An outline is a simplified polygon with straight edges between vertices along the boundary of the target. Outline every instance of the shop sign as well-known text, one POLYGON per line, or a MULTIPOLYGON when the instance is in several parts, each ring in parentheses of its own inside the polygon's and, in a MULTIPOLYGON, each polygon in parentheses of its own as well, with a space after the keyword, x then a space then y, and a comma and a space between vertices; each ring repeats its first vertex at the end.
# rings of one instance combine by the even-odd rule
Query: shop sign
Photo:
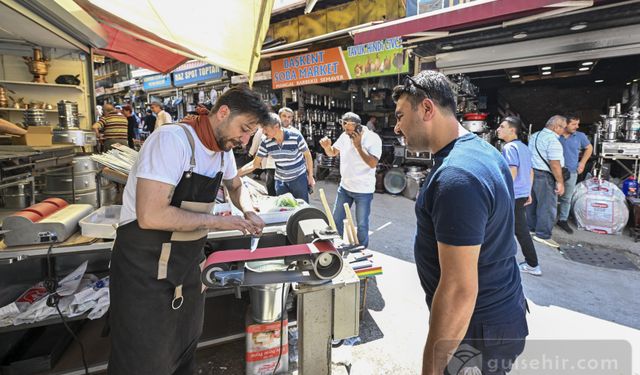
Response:
POLYGON ((101 96, 105 94, 105 88, 103 87, 98 87, 96 88, 95 89, 95 96, 101 96))
POLYGON ((171 87, 171 75, 167 74, 165 75, 159 74, 143 78, 143 87, 145 91, 163 89, 171 87))
POLYGON ((340 47, 332 48, 271 61, 272 81, 272 88, 276 89, 314 84, 318 84, 348 80, 350 77, 345 65, 344 56, 340 47))
POLYGON ((129 79, 131 80, 128 80, 120 82, 114 84, 113 87, 119 88, 121 89, 135 84, 137 80, 133 79, 129 79))
POLYGON ((133 78, 137 78, 153 75, 155 75, 159 73, 148 69, 140 68, 131 71, 131 77, 133 78))
MULTIPOLYGON (((260 72, 257 72, 254 76, 254 82, 271 80, 272 79, 272 75, 270 70, 266 71, 260 72)), ((231 77, 231 83, 234 84, 246 83, 249 81, 249 77, 246 75, 236 75, 231 77)))
POLYGON ((464 5, 472 2, 477 0, 407 0, 406 5, 406 17, 414 16, 418 14, 423 14, 433 12, 440 12, 445 9, 450 10, 454 10, 464 5))
POLYGON ((208 64, 203 64, 199 66, 187 69, 178 69, 173 72, 174 84, 177 87, 183 86, 199 82, 215 80, 222 78, 222 70, 216 66, 208 64))
POLYGON ((353 79, 375 77, 405 73, 409 72, 409 67, 408 60, 403 52, 402 39, 397 37, 386 39, 349 47, 343 52, 350 76, 353 79))

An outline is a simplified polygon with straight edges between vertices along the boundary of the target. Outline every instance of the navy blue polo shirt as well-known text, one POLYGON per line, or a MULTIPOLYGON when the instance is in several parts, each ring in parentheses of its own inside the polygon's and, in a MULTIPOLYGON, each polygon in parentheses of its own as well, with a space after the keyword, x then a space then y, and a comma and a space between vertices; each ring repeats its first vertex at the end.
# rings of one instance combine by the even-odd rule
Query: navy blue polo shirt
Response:
POLYGON ((440 276, 440 270, 437 241, 454 246, 481 245, 478 263, 478 278, 479 290, 471 322, 512 322, 515 316, 522 314, 524 299, 519 271, 515 257, 517 249, 514 234, 514 194, 511 173, 504 159, 496 149, 473 134, 469 133, 456 139, 434 155, 434 166, 422 188, 416 203, 417 227, 414 250, 419 277, 430 309, 440 276))

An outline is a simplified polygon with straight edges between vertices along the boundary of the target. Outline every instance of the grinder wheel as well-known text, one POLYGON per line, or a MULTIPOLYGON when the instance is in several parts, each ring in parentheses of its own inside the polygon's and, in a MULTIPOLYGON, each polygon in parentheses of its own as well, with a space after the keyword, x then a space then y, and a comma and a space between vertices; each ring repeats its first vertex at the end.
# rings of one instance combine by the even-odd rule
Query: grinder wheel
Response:
POLYGON ((328 223, 327 215, 322 211, 316 208, 312 207, 305 207, 293 213, 289 218, 287 222, 286 228, 286 232, 287 238, 290 244, 298 244, 298 224, 300 221, 314 219, 321 219, 328 223))

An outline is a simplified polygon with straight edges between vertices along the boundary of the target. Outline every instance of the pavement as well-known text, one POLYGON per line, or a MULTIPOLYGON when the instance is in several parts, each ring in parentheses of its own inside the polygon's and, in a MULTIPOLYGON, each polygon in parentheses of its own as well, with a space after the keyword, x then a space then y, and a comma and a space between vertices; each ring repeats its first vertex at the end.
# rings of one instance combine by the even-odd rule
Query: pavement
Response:
MULTIPOLYGON (((614 352, 622 359, 633 357, 633 374, 640 374, 640 270, 618 270, 593 266, 568 260, 557 250, 535 243, 543 273, 541 277, 522 275, 522 284, 532 312, 528 315, 529 332, 527 351, 542 347, 550 354, 572 350, 583 354, 596 347, 598 353, 617 347, 621 343, 602 340, 621 340, 626 349, 614 352)), ((360 327, 360 343, 353 346, 343 346, 333 350, 334 361, 351 363, 351 374, 416 374, 420 372, 421 357, 428 330, 429 314, 415 268, 413 253, 413 239, 415 231, 414 201, 398 196, 375 194, 370 220, 370 248, 375 252, 374 260, 383 267, 384 273, 369 284, 366 311, 360 327)), ((577 231, 572 235, 564 234, 560 228, 554 228, 554 238, 563 245, 586 243, 603 247, 626 254, 631 258, 640 253, 640 244, 633 242, 629 236, 613 236, 577 231)), ((233 352, 241 362, 243 344, 237 343, 213 348, 214 357, 203 358, 200 373, 215 374, 242 374, 238 361, 228 361, 233 352)), ((334 182, 320 181, 315 190, 323 187, 331 206, 338 186, 334 182)), ((311 197, 311 204, 322 208, 317 191, 311 197)), ((333 374, 347 374, 344 366, 335 364, 333 374)), ((552 371, 534 372, 546 375, 552 371)), ((567 371, 558 373, 588 373, 567 371)), ((517 261, 524 261, 520 253, 517 261)))

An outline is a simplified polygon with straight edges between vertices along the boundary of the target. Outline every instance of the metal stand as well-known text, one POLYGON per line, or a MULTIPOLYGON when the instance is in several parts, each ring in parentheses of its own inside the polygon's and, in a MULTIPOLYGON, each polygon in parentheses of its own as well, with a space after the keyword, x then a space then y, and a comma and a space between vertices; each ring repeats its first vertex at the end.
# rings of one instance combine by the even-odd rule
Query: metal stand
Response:
POLYGON ((359 332, 359 320, 360 282, 358 277, 350 267, 344 267, 340 275, 328 283, 317 285, 300 284, 294 291, 298 294, 297 319, 299 338, 298 337, 299 361, 298 367, 300 375, 327 375, 331 373, 331 341, 357 336, 359 332))

